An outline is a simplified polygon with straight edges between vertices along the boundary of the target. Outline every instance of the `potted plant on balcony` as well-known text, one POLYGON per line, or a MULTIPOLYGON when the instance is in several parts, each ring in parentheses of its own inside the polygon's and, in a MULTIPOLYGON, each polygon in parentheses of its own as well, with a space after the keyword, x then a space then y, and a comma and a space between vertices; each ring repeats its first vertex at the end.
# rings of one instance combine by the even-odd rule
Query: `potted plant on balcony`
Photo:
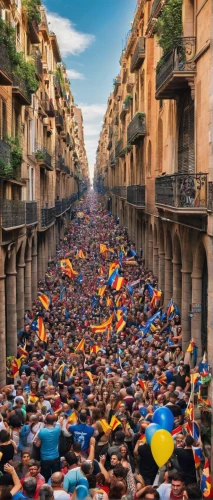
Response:
POLYGON ((161 14, 156 23, 155 27, 158 38, 158 42, 159 46, 163 49, 163 56, 159 61, 156 67, 156 72, 158 73, 166 55, 171 52, 176 45, 177 40, 181 38, 183 34, 182 17, 182 0, 168 0, 165 5, 161 14))
POLYGON ((132 94, 127 94, 125 99, 123 103, 127 109, 128 108, 129 108, 131 104, 133 98, 132 94))
POLYGON ((12 178, 13 174, 13 169, 10 163, 5 164, 4 159, 3 161, 0 157, 0 178, 4 178, 7 179, 12 178))
POLYGON ((22 0, 22 6, 23 6, 25 10, 27 15, 28 21, 30 23, 34 21, 38 24, 39 24, 41 20, 40 9, 39 11, 40 0, 22 0))
POLYGON ((20 143, 20 136, 12 137, 7 136, 5 140, 10 145, 11 149, 10 160, 10 164, 7 165, 7 169, 8 175, 11 178, 20 179, 21 175, 22 154, 22 149, 20 143))
POLYGON ((45 154, 39 149, 38 149, 35 154, 35 157, 38 162, 40 161, 44 161, 45 159, 45 154))

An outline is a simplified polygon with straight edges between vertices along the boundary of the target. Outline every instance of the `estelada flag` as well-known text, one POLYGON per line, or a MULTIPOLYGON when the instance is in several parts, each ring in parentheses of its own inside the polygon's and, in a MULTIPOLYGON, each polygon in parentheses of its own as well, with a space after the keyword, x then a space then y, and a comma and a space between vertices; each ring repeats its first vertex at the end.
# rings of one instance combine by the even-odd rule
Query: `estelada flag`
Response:
POLYGON ((120 267, 118 262, 112 262, 111 264, 110 262, 109 271, 109 278, 111 275, 114 271, 116 269, 120 267))
POLYGON ((118 426, 122 425, 118 418, 114 415, 113 415, 110 422, 110 427, 112 430, 113 432, 118 426))
POLYGON ((102 297, 104 294, 106 290, 106 285, 104 286, 99 288, 98 291, 98 296, 102 297))
POLYGON ((50 299, 47 295, 43 294, 42 294, 38 296, 38 298, 41 302, 43 306, 46 310, 48 310, 50 305, 50 299))
POLYGON ((101 244, 100 242, 100 252, 101 254, 107 252, 107 250, 108 250, 106 245, 105 244, 101 244))
POLYGON ((39 339, 43 342, 47 342, 47 334, 46 334, 44 325, 43 320, 41 316, 39 316, 37 322, 38 320, 38 335, 39 339))
POLYGON ((126 282, 126 279, 122 277, 118 276, 116 276, 111 286, 113 286, 111 287, 118 291, 123 287, 126 282))
POLYGON ((201 481, 201 485, 200 485, 202 493, 204 498, 213 498, 213 488, 211 484, 210 470, 209 467, 209 461, 210 460, 206 459, 202 474, 201 481))
POLYGON ((103 432, 105 433, 110 430, 111 430, 111 427, 110 426, 105 419, 100 419, 99 421, 101 425, 103 432))
POLYGON ((114 312, 107 320, 100 325, 91 325, 90 328, 92 329, 93 333, 99 333, 104 332, 111 324, 114 316, 114 312))
POLYGON ((85 340, 83 338, 79 343, 75 350, 75 352, 78 351, 84 351, 85 340))
POLYGON ((143 391, 147 390, 146 389, 146 382, 143 380, 138 379, 138 383, 139 383, 143 391))
POLYGON ((161 299, 162 292, 156 289, 153 289, 153 293, 151 301, 151 306, 152 304, 155 308, 156 304, 156 300, 157 301, 161 299))

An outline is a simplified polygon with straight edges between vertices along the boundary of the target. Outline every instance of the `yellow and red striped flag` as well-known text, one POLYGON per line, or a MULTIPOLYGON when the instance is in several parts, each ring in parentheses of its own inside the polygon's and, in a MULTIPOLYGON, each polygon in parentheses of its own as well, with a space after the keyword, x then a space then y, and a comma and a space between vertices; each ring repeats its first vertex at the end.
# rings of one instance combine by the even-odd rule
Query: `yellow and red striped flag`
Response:
POLYGON ((108 250, 106 245, 104 244, 100 244, 100 253, 104 253, 108 251, 106 250, 108 250))
POLYGON ((86 376, 87 376, 91 383, 92 385, 93 383, 93 377, 91 372, 89 371, 85 371, 86 376))
POLYGON ((78 254, 77 255, 78 258, 85 259, 86 258, 82 250, 79 250, 78 254))
POLYGON ((82 339, 77 346, 75 350, 75 352, 78 351, 82 351, 84 352, 85 339, 82 339))
POLYGON ((98 353, 101 349, 98 345, 94 345, 90 347, 90 354, 93 353, 98 353))
POLYGON ((50 302, 50 298, 45 294, 42 294, 38 296, 38 298, 41 302, 44 308, 47 310, 49 309, 50 302))
POLYGON ((143 391, 147 390, 146 389, 146 382, 143 380, 138 379, 138 383, 139 383, 143 391))
POLYGON ((114 431, 120 424, 121 426, 121 423, 118 418, 114 415, 113 415, 110 422, 110 428, 114 431))
POLYGON ((105 433, 110 430, 111 430, 111 426, 109 425, 105 419, 100 419, 99 421, 101 425, 103 432, 105 433))
POLYGON ((104 332, 111 324, 114 316, 114 312, 107 320, 100 325, 91 325, 90 328, 92 329, 93 333, 99 333, 104 332))
POLYGON ((118 262, 112 262, 111 264, 110 262, 109 271, 109 278, 111 275, 115 270, 116 269, 120 267, 118 262))
POLYGON ((99 288, 98 291, 98 296, 102 297, 104 294, 106 290, 106 285, 104 285, 104 286, 99 288))
POLYGON ((43 342, 47 342, 47 336, 44 325, 43 320, 41 316, 39 316, 38 319, 38 335, 39 339, 43 342))

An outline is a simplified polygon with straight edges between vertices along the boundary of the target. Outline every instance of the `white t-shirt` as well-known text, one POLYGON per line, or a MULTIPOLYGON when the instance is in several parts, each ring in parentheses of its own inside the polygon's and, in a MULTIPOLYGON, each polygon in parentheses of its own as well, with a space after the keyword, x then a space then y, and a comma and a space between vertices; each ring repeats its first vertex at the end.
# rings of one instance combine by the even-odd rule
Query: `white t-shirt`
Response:
POLYGON ((67 492, 62 489, 60 490, 54 490, 54 499, 57 500, 70 500, 70 494, 67 493, 67 492))

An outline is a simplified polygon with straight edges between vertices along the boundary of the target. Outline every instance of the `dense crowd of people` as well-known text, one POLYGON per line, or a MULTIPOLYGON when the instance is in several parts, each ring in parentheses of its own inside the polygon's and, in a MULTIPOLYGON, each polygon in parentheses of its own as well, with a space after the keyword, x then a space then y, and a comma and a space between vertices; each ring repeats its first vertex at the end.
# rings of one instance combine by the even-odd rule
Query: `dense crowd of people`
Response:
POLYGON ((25 312, 25 326, 17 335, 18 356, 16 360, 9 358, 7 362, 7 385, 0 389, 0 500, 15 499, 67 500, 72 499, 116 500, 123 499, 169 500, 195 498, 202 499, 200 484, 203 462, 201 438, 199 428, 189 410, 192 370, 182 349, 182 331, 180 313, 176 307, 162 313, 162 295, 158 292, 157 281, 152 272, 145 269, 142 253, 138 256, 133 242, 129 240, 127 229, 119 226, 107 211, 100 195, 89 194, 77 206, 71 223, 57 249, 57 256, 50 259, 45 279, 39 283, 38 298, 31 310, 25 312), (168 407, 174 418, 172 434, 174 441, 174 453, 162 467, 158 467, 146 437, 146 430, 152 423, 154 411, 168 407), (194 452, 198 449, 202 452, 198 468, 194 452), (39 297, 48 298, 48 306, 44 308, 39 297))

